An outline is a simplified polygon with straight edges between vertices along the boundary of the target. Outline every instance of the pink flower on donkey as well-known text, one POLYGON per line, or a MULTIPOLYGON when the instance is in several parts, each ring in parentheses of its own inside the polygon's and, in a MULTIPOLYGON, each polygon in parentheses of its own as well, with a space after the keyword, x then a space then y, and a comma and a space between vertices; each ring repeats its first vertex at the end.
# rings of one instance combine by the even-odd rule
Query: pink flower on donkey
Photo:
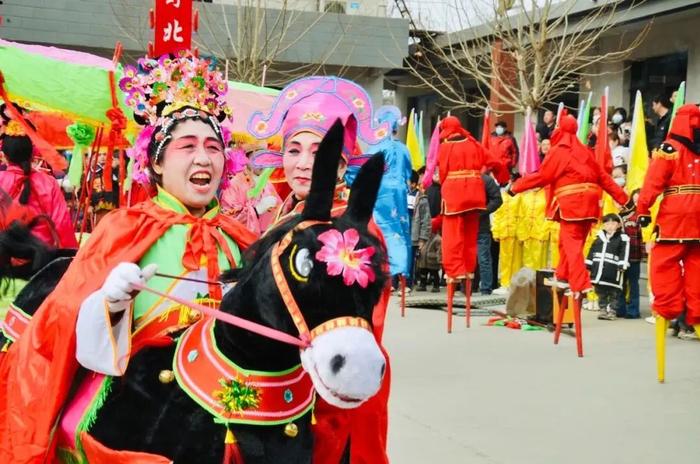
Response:
POLYGON ((334 228, 321 234, 317 237, 324 245, 315 255, 316 259, 327 264, 327 271, 330 276, 337 276, 342 274, 345 285, 351 285, 356 282, 363 288, 375 280, 375 274, 371 266, 371 259, 375 252, 374 246, 355 250, 355 248, 359 241, 359 234, 356 229, 352 228, 342 233, 334 228))

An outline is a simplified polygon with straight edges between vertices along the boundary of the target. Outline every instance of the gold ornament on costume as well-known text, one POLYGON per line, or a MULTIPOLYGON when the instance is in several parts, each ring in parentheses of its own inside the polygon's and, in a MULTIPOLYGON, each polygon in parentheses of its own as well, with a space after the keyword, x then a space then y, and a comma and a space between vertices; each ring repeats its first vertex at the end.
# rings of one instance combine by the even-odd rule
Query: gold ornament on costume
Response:
POLYGON ((173 371, 171 370, 161 370, 158 377, 160 382, 164 384, 168 384, 174 381, 175 380, 175 376, 173 371))
POLYGON ((298 435, 299 431, 297 425, 293 423, 289 423, 285 426, 284 433, 285 435, 291 438, 295 438, 298 435))

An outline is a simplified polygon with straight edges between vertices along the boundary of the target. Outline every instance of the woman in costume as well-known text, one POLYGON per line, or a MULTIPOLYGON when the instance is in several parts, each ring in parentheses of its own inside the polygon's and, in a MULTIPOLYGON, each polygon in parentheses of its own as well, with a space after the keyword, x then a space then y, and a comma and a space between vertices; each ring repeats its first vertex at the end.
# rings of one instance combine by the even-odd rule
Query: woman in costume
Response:
MULTIPOLYGON (((259 139, 266 139, 280 131, 283 139, 281 151, 265 151, 254 155, 253 166, 263 168, 282 167, 291 191, 280 207, 276 223, 301 212, 309 192, 312 168, 319 143, 336 120, 340 119, 345 127, 345 138, 341 163, 337 177, 336 196, 331 213, 334 217, 341 215, 347 206, 348 194, 344 176, 349 166, 353 166, 367 158, 354 156, 358 151, 358 138, 371 145, 376 145, 390 134, 389 124, 383 123, 375 127, 370 99, 364 90, 351 81, 335 77, 308 77, 289 84, 278 96, 269 114, 255 113, 248 123, 248 131, 259 139)), ((377 395, 358 408, 351 410, 338 409, 317 397, 315 409, 316 424, 314 428, 314 463, 337 464, 348 451, 351 463, 376 464, 388 463, 386 452, 387 420, 387 407, 390 379, 388 356, 384 350, 387 361, 387 368, 382 386, 377 395)), ((388 285, 373 313, 373 332, 380 346, 386 309, 391 293, 388 285)), ((370 221, 370 231, 382 239, 382 232, 370 221)))
MULTIPOLYGON (((377 111, 376 120, 380 123, 389 123, 393 135, 380 143, 369 148, 370 153, 383 152, 385 159, 385 173, 383 177, 374 210, 373 219, 381 230, 386 241, 389 254, 390 274, 395 278, 401 275, 408 277, 413 259, 411 255, 410 218, 408 214, 408 184, 412 172, 409 152, 406 145, 395 139, 398 134, 398 128, 405 123, 406 118, 402 116, 400 110, 394 106, 382 106, 377 111)), ((351 170, 348 174, 353 174, 355 170, 351 170)), ((397 281, 393 285, 398 288, 397 281)), ((346 178, 352 184, 347 174, 346 178)), ((412 283, 409 278, 408 286, 412 283)))
MULTIPOLYGON (((77 243, 71 218, 62 192, 55 178, 48 174, 32 167, 34 146, 24 127, 19 121, 12 119, 7 119, 0 139, 2 143, 2 150, 8 163, 7 170, 0 172, 0 189, 9 194, 13 201, 26 208, 29 215, 33 217, 42 216, 48 220, 38 222, 32 229, 32 234, 49 245, 60 248, 77 248, 77 243)), ((6 116, 3 111, 2 116, 4 120, 6 116)))
POLYGON ((257 236, 259 236, 270 227, 275 218, 275 213, 282 202, 274 188, 270 183, 258 184, 266 179, 261 177, 260 171, 251 167, 242 149, 236 148, 233 153, 239 153, 239 157, 245 162, 244 169, 231 178, 230 185, 221 194, 222 213, 230 216, 242 224, 257 236))
POLYGON ((128 67, 119 85, 127 94, 127 104, 134 109, 135 119, 145 126, 129 154, 134 162, 134 180, 155 185, 158 192, 154 198, 132 207, 113 211, 101 221, 54 291, 40 307, 22 336, 9 350, 0 365, 0 462, 55 462, 55 441, 54 424, 70 389, 78 363, 90 370, 110 376, 121 376, 126 369, 130 356, 140 348, 131 344, 134 331, 147 327, 156 335, 193 323, 200 315, 183 310, 149 293, 136 291, 136 284, 146 284, 162 292, 188 299, 221 300, 222 288, 215 282, 222 270, 240 265, 240 248, 252 243, 254 236, 232 219, 220 214, 216 194, 232 173, 232 163, 226 151, 229 136, 219 125, 229 112, 225 105, 226 82, 219 73, 210 69, 208 62, 183 53, 174 58, 140 59, 137 68, 128 67), (198 280, 199 282, 155 276, 156 269, 162 274, 198 280))

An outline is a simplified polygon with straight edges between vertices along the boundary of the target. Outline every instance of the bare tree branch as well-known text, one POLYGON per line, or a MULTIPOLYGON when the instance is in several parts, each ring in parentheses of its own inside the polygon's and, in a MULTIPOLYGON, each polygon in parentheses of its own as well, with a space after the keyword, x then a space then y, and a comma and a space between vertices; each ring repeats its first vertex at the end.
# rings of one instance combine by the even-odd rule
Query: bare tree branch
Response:
POLYGON ((454 109, 468 109, 483 108, 492 100, 500 102, 499 113, 522 113, 529 107, 535 110, 555 101, 584 77, 604 74, 597 65, 624 60, 644 40, 650 28, 649 22, 624 46, 620 40, 620 47, 614 51, 600 50, 601 39, 610 35, 612 29, 645 0, 608 0, 583 12, 576 10, 577 0, 514 0, 515 11, 504 11, 498 0, 491 0, 491 8, 466 11, 464 2, 454 2, 455 21, 465 29, 456 33, 437 35, 426 33, 413 45, 413 53, 404 63, 419 87, 431 89, 454 109))
MULTIPOLYGON (((300 45, 318 25, 332 14, 318 11, 312 18, 308 13, 293 8, 288 0, 277 3, 276 7, 266 8, 266 0, 236 0, 225 5, 200 8, 200 30, 206 33, 195 35, 194 45, 204 52, 214 55, 224 63, 228 79, 260 85, 265 75, 265 85, 276 87, 283 85, 294 79, 315 74, 326 69, 327 64, 345 38, 351 27, 354 16, 338 15, 338 35, 326 44, 320 44, 315 51, 321 56, 315 63, 293 63, 288 56, 289 52, 300 45)), ((126 14, 125 0, 109 0, 120 28, 124 34, 133 40, 145 44, 149 40, 138 36, 138 31, 147 30, 142 23, 135 23, 134 19, 126 14)), ((339 65, 341 73, 346 69, 348 56, 345 62, 339 65)))

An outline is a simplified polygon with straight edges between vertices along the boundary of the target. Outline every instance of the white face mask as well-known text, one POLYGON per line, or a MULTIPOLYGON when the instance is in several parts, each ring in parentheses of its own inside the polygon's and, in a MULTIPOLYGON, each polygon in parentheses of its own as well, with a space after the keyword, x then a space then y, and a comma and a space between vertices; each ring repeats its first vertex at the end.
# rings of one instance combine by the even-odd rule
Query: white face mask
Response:
POLYGON ((501 126, 496 126, 495 131, 498 136, 503 135, 505 132, 505 128, 501 126))
POLYGON ((613 179, 617 185, 621 186, 620 187, 624 186, 626 182, 626 178, 624 177, 618 177, 613 179))
POLYGON ((615 124, 619 124, 623 122, 623 116, 618 113, 617 113, 612 116, 612 122, 615 124))

